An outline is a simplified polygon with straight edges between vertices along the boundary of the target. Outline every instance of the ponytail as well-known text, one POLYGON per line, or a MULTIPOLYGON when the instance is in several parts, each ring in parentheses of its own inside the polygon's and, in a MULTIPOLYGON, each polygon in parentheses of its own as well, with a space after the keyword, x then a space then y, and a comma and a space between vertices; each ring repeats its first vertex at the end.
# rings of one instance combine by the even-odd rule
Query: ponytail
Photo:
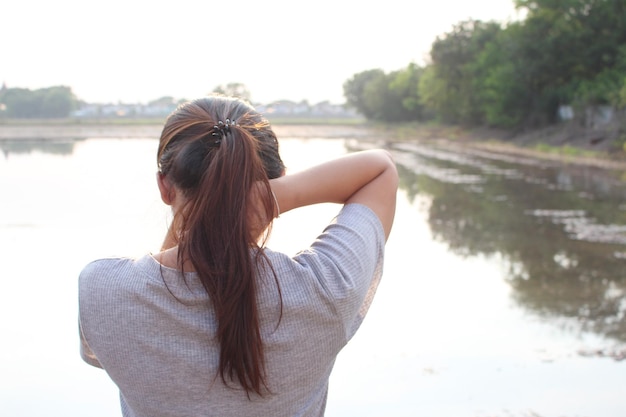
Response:
POLYGON ((223 382, 238 381, 249 397, 252 392, 262 396, 269 391, 266 378, 263 344, 257 302, 257 278, 266 267, 273 271, 262 249, 257 243, 258 218, 269 224, 277 208, 270 189, 268 170, 276 163, 263 157, 264 153, 275 154, 281 173, 284 168, 279 156, 276 139, 266 122, 248 107, 244 107, 245 112, 235 111, 242 107, 242 102, 229 99, 215 100, 201 99, 178 109, 168 120, 163 132, 159 149, 159 163, 162 173, 168 176, 183 192, 187 202, 179 214, 179 235, 178 262, 181 268, 187 261, 191 263, 210 298, 217 322, 217 337, 220 347, 219 372, 223 382))

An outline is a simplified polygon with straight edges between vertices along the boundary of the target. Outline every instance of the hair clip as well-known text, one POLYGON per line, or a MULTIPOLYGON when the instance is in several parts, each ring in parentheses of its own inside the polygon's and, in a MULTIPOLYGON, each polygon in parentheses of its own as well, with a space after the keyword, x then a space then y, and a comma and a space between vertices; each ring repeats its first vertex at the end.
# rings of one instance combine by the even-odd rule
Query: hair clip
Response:
POLYGON ((219 145, 221 141, 227 134, 231 132, 231 126, 236 126, 236 122, 227 118, 224 122, 220 120, 213 127, 213 131, 211 134, 212 136, 218 138, 214 140, 214 144, 219 145))
POLYGON ((219 120, 217 124, 213 126, 214 134, 218 134, 222 135, 226 133, 230 133, 231 126, 236 126, 236 122, 233 120, 232 122, 230 119, 226 119, 225 123, 224 121, 219 120))

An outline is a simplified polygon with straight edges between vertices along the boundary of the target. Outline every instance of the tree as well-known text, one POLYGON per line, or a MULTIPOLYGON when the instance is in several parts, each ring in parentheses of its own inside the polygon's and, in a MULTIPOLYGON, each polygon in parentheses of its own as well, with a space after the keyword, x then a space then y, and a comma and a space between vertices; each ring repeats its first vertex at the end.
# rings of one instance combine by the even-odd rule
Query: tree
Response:
POLYGON ((231 82, 233 83, 223 84, 218 86, 214 88, 213 92, 223 94, 228 96, 237 97, 246 101, 250 102, 251 98, 251 94, 248 88, 243 83, 231 82))
POLYGON ((0 92, 0 101, 4 106, 7 117, 14 118, 57 118, 68 117, 73 109, 77 107, 78 100, 72 92, 71 87, 61 86, 56 86, 36 90, 32 90, 21 88, 3 88, 0 92))
POLYGON ((501 29, 499 25, 493 22, 485 22, 471 20, 457 23, 451 31, 436 39, 431 48, 431 63, 426 70, 422 80, 419 85, 419 94, 422 98, 422 103, 429 109, 434 112, 438 119, 448 123, 479 124, 483 118, 478 94, 474 84, 477 75, 473 70, 472 64, 488 42, 495 38, 501 29))
POLYGON ((39 112, 37 107, 38 107, 33 94, 30 90, 22 88, 8 88, 3 90, 0 97, 0 101, 5 105, 6 111, 6 116, 10 118, 29 118, 37 117, 39 112))
MULTIPOLYGON (((385 73, 380 69, 371 69, 356 74, 350 79, 343 83, 344 98, 345 96, 347 106, 351 107, 368 119, 375 119, 375 110, 372 109, 372 99, 370 96, 370 103, 367 103, 366 97, 366 90, 371 83, 380 83, 380 80, 385 79, 385 73)), ((369 87, 370 93, 371 95, 373 93, 374 87, 369 87)))
POLYGON ((490 126, 510 128, 519 126, 525 118, 532 98, 528 88, 528 74, 525 70, 526 66, 517 58, 518 52, 518 33, 521 29, 520 24, 512 24, 505 30, 500 31, 493 39, 486 43, 484 47, 471 64, 471 73, 475 75, 473 86, 476 91, 484 123, 490 126))
POLYGON ((532 77, 532 82, 528 87, 536 99, 532 107, 528 109, 529 115, 539 116, 539 120, 552 121, 558 104, 576 104, 580 107, 593 106, 599 104, 609 104, 615 100, 615 93, 621 86, 621 74, 625 69, 621 63, 623 55, 623 46, 626 42, 626 3, 622 0, 516 0, 516 6, 528 12, 520 42, 519 58, 527 65, 526 69, 532 77))
POLYGON ((394 72, 390 78, 389 87, 390 92, 397 97, 406 113, 403 118, 407 120, 425 120, 425 114, 424 107, 420 100, 418 87, 421 78, 424 72, 424 68, 414 63, 410 63, 405 69, 394 72))
POLYGON ((386 122, 394 122, 416 120, 422 118, 422 106, 418 98, 417 85, 422 71, 416 64, 410 64, 407 68, 389 73, 388 74, 379 69, 369 70, 356 74, 349 80, 344 83, 344 94, 347 104, 355 109, 368 119, 386 122))
POLYGON ((68 117, 73 110, 77 108, 77 99, 72 92, 70 87, 62 86, 57 86, 41 89, 36 91, 35 94, 40 102, 40 112, 41 117, 50 118, 59 118, 68 117))

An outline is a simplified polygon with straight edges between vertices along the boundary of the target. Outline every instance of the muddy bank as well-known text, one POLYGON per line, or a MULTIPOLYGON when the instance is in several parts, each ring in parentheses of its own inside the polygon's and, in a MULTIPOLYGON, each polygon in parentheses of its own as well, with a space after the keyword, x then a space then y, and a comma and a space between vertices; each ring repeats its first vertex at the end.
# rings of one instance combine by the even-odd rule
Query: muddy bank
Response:
POLYGON ((616 131, 597 129, 588 129, 570 124, 549 127, 532 131, 518 132, 486 128, 478 128, 468 129, 456 126, 432 126, 428 125, 400 126, 393 130, 377 128, 383 137, 391 134, 390 139, 396 141, 434 141, 443 146, 456 147, 460 146, 522 157, 545 159, 561 163, 592 166, 609 169, 626 170, 626 151, 622 145, 616 131))
POLYGON ((619 138, 615 132, 598 129, 587 129, 571 125, 554 126, 534 131, 514 134, 507 132, 492 132, 492 140, 485 140, 490 136, 470 134, 461 141, 464 145, 491 151, 544 159, 566 163, 592 166, 609 169, 626 170, 626 151, 619 138))
POLYGON ((445 141, 448 146, 464 146, 492 152, 513 155, 523 157, 535 158, 570 164, 592 166, 600 168, 615 170, 622 170, 626 171, 626 159, 622 156, 618 156, 608 152, 602 152, 593 155, 579 154, 572 154, 567 151, 561 151, 557 148, 549 151, 544 151, 519 145, 515 143, 499 142, 493 142, 477 140, 455 142, 445 141))

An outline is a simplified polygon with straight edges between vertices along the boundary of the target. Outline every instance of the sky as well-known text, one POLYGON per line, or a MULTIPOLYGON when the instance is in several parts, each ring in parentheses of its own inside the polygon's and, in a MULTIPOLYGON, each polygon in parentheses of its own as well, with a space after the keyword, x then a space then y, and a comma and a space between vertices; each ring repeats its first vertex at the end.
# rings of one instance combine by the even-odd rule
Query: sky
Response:
POLYGON ((413 62, 424 66, 434 40, 452 29, 453 25, 467 19, 492 20, 504 23, 518 18, 512 0, 324 0, 306 1, 289 0, 175 1, 111 0, 105 1, 51 0, 5 0, 0 8, 0 79, 7 87, 35 89, 59 85, 69 86, 79 99, 96 103, 145 103, 163 96, 190 99, 205 95, 218 86, 229 83, 242 83, 250 90, 252 102, 267 103, 278 100, 343 103, 343 83, 358 73, 372 69, 381 69, 387 72, 401 69, 413 62))

